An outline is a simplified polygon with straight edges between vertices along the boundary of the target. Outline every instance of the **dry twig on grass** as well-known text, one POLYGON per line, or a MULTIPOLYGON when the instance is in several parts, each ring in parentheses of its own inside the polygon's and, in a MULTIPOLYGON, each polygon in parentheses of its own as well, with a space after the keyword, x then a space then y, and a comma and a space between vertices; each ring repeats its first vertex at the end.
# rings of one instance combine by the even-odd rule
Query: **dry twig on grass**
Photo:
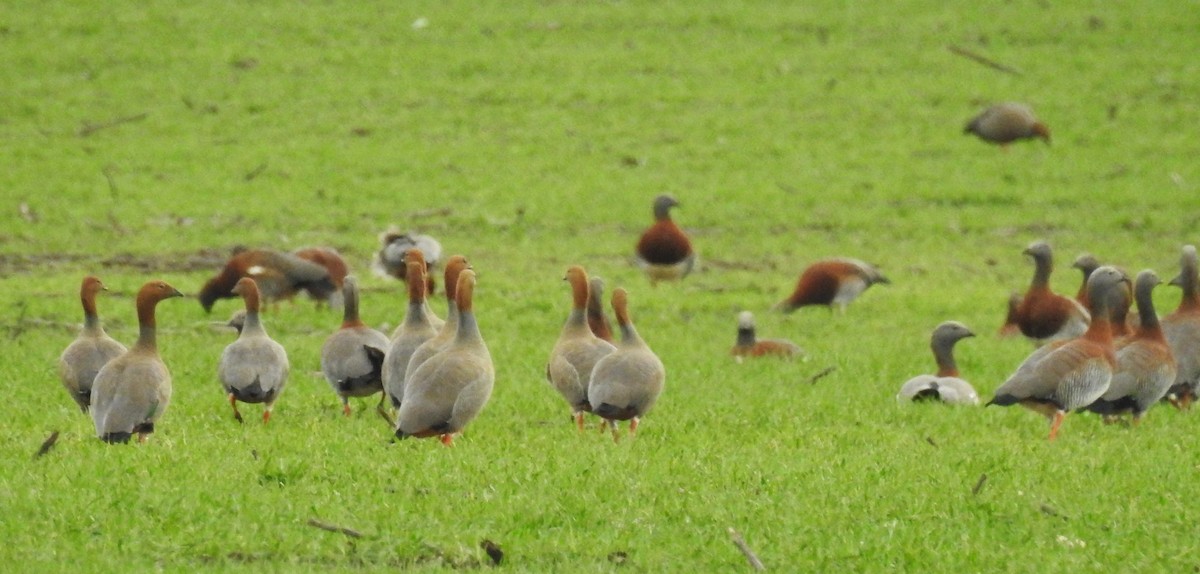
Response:
POLYGON ((307 524, 316 528, 331 532, 342 534, 352 538, 363 538, 363 534, 355 530, 323 522, 314 518, 310 518, 307 524))
POLYGON ((961 47, 951 45, 946 48, 953 53, 962 56, 999 71, 1022 77, 1022 72, 1014 68, 1005 65, 973 52, 961 47))
POLYGON ((97 123, 85 122, 78 132, 78 136, 86 137, 98 131, 128 123, 132 123, 146 119, 149 115, 145 112, 121 117, 102 123, 97 123))
POLYGON ((33 458, 38 458, 46 454, 55 446, 60 434, 59 430, 55 430, 44 440, 39 449, 35 454, 33 458))
POLYGON ((819 380, 832 373, 837 368, 834 366, 830 366, 817 373, 813 375, 808 379, 808 383, 811 385, 816 383, 819 380))
POLYGON ((978 495, 987 481, 987 477, 986 472, 980 475, 978 480, 972 489, 972 495, 978 495))
POLYGON ((746 558, 750 565, 757 571, 765 571, 766 569, 762 562, 753 551, 749 547, 741 535, 733 528, 729 526, 728 532, 733 542, 746 558))

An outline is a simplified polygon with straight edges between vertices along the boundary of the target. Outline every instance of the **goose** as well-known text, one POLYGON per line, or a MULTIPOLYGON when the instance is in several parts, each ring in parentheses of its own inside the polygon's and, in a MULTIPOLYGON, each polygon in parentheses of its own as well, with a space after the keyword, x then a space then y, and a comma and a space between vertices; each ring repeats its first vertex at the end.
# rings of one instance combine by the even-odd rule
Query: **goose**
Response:
POLYGON ((421 438, 438 436, 444 445, 451 446, 454 435, 462 432, 466 425, 478 416, 490 398, 495 378, 494 366, 486 344, 479 331, 473 307, 473 293, 476 279, 474 270, 464 269, 458 275, 456 286, 457 320, 458 324, 453 340, 440 352, 428 359, 406 379, 404 400, 398 414, 395 436, 401 439, 412 437, 421 438))
POLYGON ((588 391, 593 370, 598 361, 616 350, 614 345, 596 336, 589 327, 587 313, 590 285, 586 271, 580 266, 570 266, 563 280, 569 281, 572 291, 572 309, 551 352, 546 368, 547 381, 554 387, 571 408, 571 413, 578 429, 582 430, 584 426, 584 413, 593 411, 588 399, 588 391))
POLYGON ((910 379, 904 383, 896 397, 897 401, 911 401, 934 400, 956 405, 978 405, 979 399, 975 390, 967 381, 961 378, 953 353, 956 342, 976 335, 965 325, 956 321, 947 321, 938 325, 931 334, 930 346, 938 368, 934 375, 919 375, 910 379))
POLYGON ((1089 279, 1088 291, 1090 299, 1098 310, 1084 334, 1078 338, 1060 341, 1038 347, 998 389, 987 405, 1009 406, 1018 403, 1045 416, 1050 420, 1049 440, 1054 440, 1067 413, 1071 411, 1091 404, 1107 391, 1117 364, 1111 331, 1109 310, 1124 297, 1123 291, 1129 288, 1129 279, 1122 271, 1110 266, 1102 266, 1095 271, 1089 279))
POLYGON ((171 374, 158 353, 155 314, 157 304, 165 299, 183 296, 177 289, 162 281, 149 281, 142 286, 136 297, 136 306, 139 325, 139 336, 133 347, 104 365, 97 374, 93 385, 91 413, 98 438, 107 443, 127 443, 136 432, 139 442, 144 442, 149 435, 155 431, 155 424, 167 409, 172 393, 171 374))
POLYGON ((84 326, 77 336, 60 355, 58 363, 58 373, 61 381, 71 397, 83 412, 87 413, 90 407, 93 382, 100 369, 108 362, 127 351, 126 347, 108 335, 103 328, 97 312, 96 303, 96 295, 101 291, 107 289, 96 276, 88 276, 83 279, 80 290, 80 297, 84 313, 84 326))
POLYGON ((287 383, 290 367, 285 349, 269 336, 260 319, 260 294, 255 281, 248 277, 242 277, 233 290, 244 298, 245 307, 238 338, 224 349, 218 364, 218 376, 237 421, 244 422, 236 403, 264 403, 263 424, 269 423, 274 404, 287 383))
POLYGON ((611 302, 621 336, 615 351, 600 359, 594 367, 588 389, 588 401, 594 413, 611 426, 614 441, 619 440, 618 421, 630 421, 629 430, 635 436, 641 417, 651 410, 663 390, 665 379, 665 368, 660 359, 640 337, 630 317, 628 309, 628 295, 624 288, 616 288, 613 293, 611 302))

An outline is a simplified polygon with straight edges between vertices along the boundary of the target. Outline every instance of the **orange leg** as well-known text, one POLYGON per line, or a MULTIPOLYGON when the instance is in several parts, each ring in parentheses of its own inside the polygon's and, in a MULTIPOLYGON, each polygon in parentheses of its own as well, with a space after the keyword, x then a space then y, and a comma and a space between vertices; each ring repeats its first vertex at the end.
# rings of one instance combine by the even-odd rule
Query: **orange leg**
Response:
POLYGON ((348 398, 343 396, 342 398, 343 406, 343 412, 345 416, 350 417, 352 412, 351 408, 348 403, 348 398))
POLYGON ((272 407, 268 406, 264 411, 262 416, 263 424, 266 425, 269 421, 271 417, 271 411, 272 407))
POLYGON ((444 445, 448 447, 453 447, 453 434, 448 433, 440 435, 440 442, 444 445))
POLYGON ((1064 419, 1065 419, 1066 413, 1061 410, 1057 410, 1052 417, 1050 433, 1048 439, 1049 440, 1054 440, 1064 419))
POLYGON ((244 422, 242 417, 237 407, 235 394, 229 393, 227 397, 232 408, 234 413, 234 418, 240 423, 244 422))
POLYGON ((619 429, 617 421, 613 420, 611 421, 607 421, 611 424, 612 430, 612 434, 614 442, 615 443, 619 442, 620 438, 619 429))
POLYGON ((578 431, 582 432, 584 429, 584 415, 582 411, 576 411, 573 415, 578 431))
POLYGON ((635 435, 638 427, 639 421, 639 417, 633 417, 630 422, 630 426, 629 428, 631 437, 635 435))

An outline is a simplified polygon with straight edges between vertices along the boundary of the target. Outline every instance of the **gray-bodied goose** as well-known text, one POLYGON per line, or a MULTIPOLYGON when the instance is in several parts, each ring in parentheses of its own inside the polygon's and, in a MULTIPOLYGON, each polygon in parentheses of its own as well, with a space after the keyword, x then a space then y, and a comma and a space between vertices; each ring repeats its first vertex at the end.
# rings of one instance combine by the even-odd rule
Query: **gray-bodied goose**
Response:
POLYGON ((409 380, 419 366, 449 345, 454 340, 458 325, 458 305, 456 299, 456 293, 458 278, 462 271, 471 268, 464 255, 453 255, 447 262, 444 270, 445 290, 447 301, 447 311, 446 320, 435 336, 425 341, 414 350, 406 368, 405 381, 409 380))
POLYGON ((108 362, 127 351, 126 347, 109 336, 104 330, 98 315, 96 305, 96 295, 106 288, 98 277, 88 276, 83 279, 80 291, 80 297, 84 313, 84 327, 77 336, 60 355, 58 363, 58 374, 66 390, 84 413, 88 412, 91 401, 93 382, 100 369, 108 362))
POLYGON ((672 196, 664 194, 656 197, 653 206, 655 223, 645 230, 636 246, 637 264, 646 274, 654 286, 660 281, 680 280, 688 275, 695 268, 696 256, 689 238, 671 219, 670 209, 680 205, 672 196))
POLYGON ((473 293, 476 280, 474 271, 467 269, 459 273, 455 291, 458 310, 458 324, 453 341, 446 348, 423 363, 406 381, 404 400, 400 407, 395 434, 398 438, 439 436, 444 445, 451 445, 454 436, 479 414, 488 401, 493 388, 495 376, 492 359, 479 330, 473 310, 473 293))
POLYGON ((156 335, 156 305, 165 299, 183 296, 178 290, 162 281, 152 281, 143 285, 135 299, 139 326, 139 337, 131 349, 106 364, 96 376, 93 387, 91 411, 97 436, 107 443, 126 443, 136 432, 140 443, 155 430, 155 424, 167 408, 172 392, 170 372, 159 356, 156 335))
POLYGON ((588 391, 593 369, 600 359, 615 351, 615 347, 610 343, 599 338, 592 332, 587 319, 587 309, 590 285, 586 271, 580 266, 572 266, 567 271, 564 279, 570 282, 572 290, 572 309, 551 352, 546 368, 546 376, 548 381, 568 403, 578 429, 582 430, 584 425, 584 413, 593 411, 588 399, 588 391))
POLYGON ((963 133, 973 134, 985 141, 1003 146, 1022 139, 1040 138, 1049 145, 1051 139, 1049 128, 1037 118, 1027 105, 1013 102, 994 104, 987 108, 967 123, 963 133))
POLYGON ((1129 279, 1122 271, 1110 266, 1101 266, 1089 277, 1088 296, 1097 309, 1097 316, 1093 318, 1086 332, 1079 338, 1045 345, 1035 350, 995 392, 995 396, 988 404, 1003 406, 1019 404, 1044 415, 1050 420, 1050 441, 1055 438, 1063 420, 1068 412, 1089 405, 1102 396, 1108 388, 1117 363, 1112 340, 1110 309, 1124 299, 1129 286, 1129 279))
POLYGON ((242 422, 242 417, 237 407, 237 402, 264 404, 262 419, 264 424, 269 422, 273 406, 287 383, 290 367, 285 349, 270 337, 262 324, 260 314, 260 295, 256 282, 245 276, 236 285, 233 292, 242 296, 245 306, 238 338, 224 349, 218 365, 218 376, 237 421, 242 422))
POLYGON ((1057 340, 1073 339, 1083 334, 1087 329, 1091 316, 1085 307, 1076 300, 1052 292, 1049 286, 1049 280, 1053 267, 1052 251, 1049 245, 1041 240, 1029 245, 1023 252, 1034 260, 1035 272, 1028 289, 1015 310, 1015 320, 1022 334, 1040 345, 1057 340))
POLYGON ((1182 248, 1180 263, 1181 271, 1169 284, 1181 287, 1182 293, 1180 303, 1174 312, 1162 318, 1161 325, 1166 339, 1177 362, 1177 371, 1176 378, 1169 392, 1168 398, 1177 408, 1188 409, 1197 396, 1197 388, 1200 384, 1200 264, 1198 264, 1196 247, 1187 245, 1182 248))
POLYGON ((962 323, 955 321, 946 321, 937 326, 933 332, 930 344, 938 369, 935 375, 920 375, 912 378, 903 384, 896 398, 900 401, 911 401, 934 400, 957 405, 977 405, 979 401, 977 393, 967 381, 961 378, 953 353, 954 346, 961 339, 974 336, 973 332, 962 323))
MULTIPOLYGON (((328 337, 322 346, 320 358, 322 373, 342 402, 344 415, 350 416, 349 397, 364 397, 383 392, 381 371, 389 341, 384 333, 364 325, 359 316, 359 293, 355 276, 347 276, 344 282, 344 317, 340 328, 328 337)), ((377 410, 387 418, 383 405, 386 397, 381 397, 377 410)))
POLYGON ((627 292, 621 288, 616 288, 612 296, 612 306, 617 319, 621 340, 617 345, 617 350, 598 361, 593 371, 588 393, 588 398, 594 413, 612 426, 614 441, 619 438, 617 421, 630 421, 630 435, 635 434, 640 420, 653 406, 663 390, 665 378, 665 369, 662 362, 640 337, 631 320, 628 309, 627 292))
POLYGON ((394 333, 387 351, 382 371, 384 390, 394 408, 398 409, 403 401, 406 372, 411 357, 419 346, 436 335, 439 329, 431 322, 426 303, 426 283, 425 279, 426 267, 420 251, 414 249, 407 252, 407 271, 406 284, 408 289, 409 301, 405 320, 394 333))
POLYGON ((1107 422, 1111 422, 1120 415, 1128 413, 1132 415, 1133 424, 1139 423, 1146 410, 1165 396, 1175 379, 1177 369, 1175 360, 1164 336, 1153 305, 1152 290, 1162 282, 1152 270, 1143 270, 1137 276, 1135 282, 1135 298, 1137 302, 1140 324, 1131 336, 1118 341, 1116 349, 1117 368, 1107 391, 1097 400, 1089 406, 1088 410, 1104 415, 1107 422))

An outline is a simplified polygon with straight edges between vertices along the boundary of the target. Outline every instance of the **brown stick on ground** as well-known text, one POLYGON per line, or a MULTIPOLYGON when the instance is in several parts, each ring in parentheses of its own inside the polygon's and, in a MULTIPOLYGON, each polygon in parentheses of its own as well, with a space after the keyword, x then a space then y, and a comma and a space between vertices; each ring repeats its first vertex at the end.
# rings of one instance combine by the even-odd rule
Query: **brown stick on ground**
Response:
POLYGON ((1022 72, 1014 68, 1005 65, 973 52, 961 47, 951 45, 946 48, 953 53, 962 56, 999 71, 1022 77, 1022 72))
POLYGON ((977 495, 982 489, 987 480, 987 476, 985 472, 979 478, 972 490, 972 495, 977 495))
POLYGON ((744 555, 755 571, 765 571, 766 568, 753 551, 749 547, 741 535, 733 528, 729 526, 728 532, 733 542, 744 555))
POLYGON ((809 384, 815 384, 817 381, 833 372, 837 368, 834 366, 830 366, 815 374, 810 377, 808 381, 809 384))
POLYGON ((35 454, 33 458, 38 458, 48 453, 55 445, 60 434, 58 430, 54 430, 42 444, 39 449, 35 454))
POLYGON ((363 538, 363 535, 358 531, 345 527, 329 524, 318 520, 314 518, 310 518, 307 524, 309 525, 326 531, 343 534, 352 538, 363 538))
POLYGON ((86 137, 98 131, 128 123, 144 120, 149 115, 144 112, 142 113, 121 117, 105 122, 96 124, 89 122, 85 122, 78 132, 78 136, 86 137))

